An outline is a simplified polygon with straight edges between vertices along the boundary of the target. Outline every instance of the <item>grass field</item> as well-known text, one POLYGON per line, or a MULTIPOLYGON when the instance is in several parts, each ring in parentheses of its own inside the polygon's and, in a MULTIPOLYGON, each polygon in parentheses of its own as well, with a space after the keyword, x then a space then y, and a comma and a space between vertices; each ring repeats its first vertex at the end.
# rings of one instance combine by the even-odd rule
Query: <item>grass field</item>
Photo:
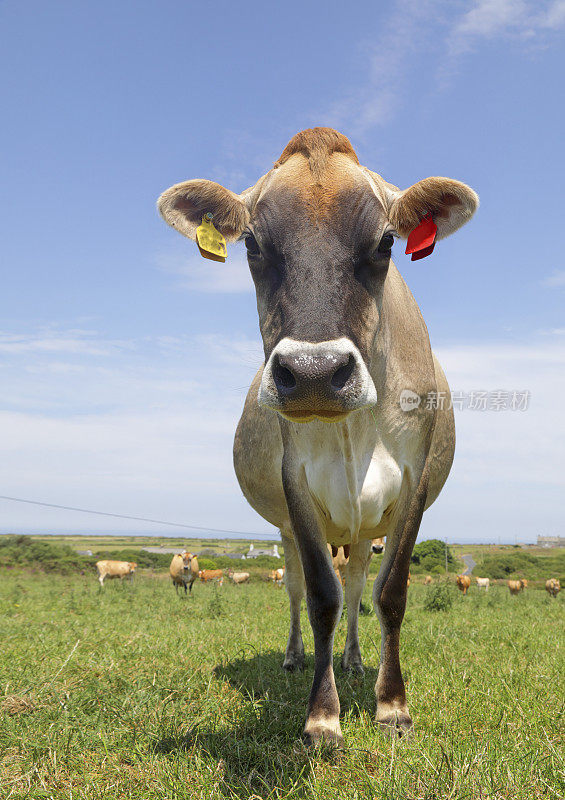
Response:
MULTIPOLYGON (((428 587, 411 585, 403 633, 402 657, 411 711, 417 727, 412 740, 389 741, 373 727, 374 693, 380 636, 374 613, 360 617, 360 634, 366 669, 364 678, 347 677, 335 663, 346 745, 344 751, 306 751, 299 740, 312 673, 312 636, 304 614, 306 671, 288 675, 281 670, 288 623, 287 593, 265 583, 217 588, 196 584, 192 597, 177 597, 166 578, 139 574, 133 584, 113 582, 100 591, 94 577, 0 573, 0 798, 168 798, 368 798, 513 798, 565 797, 564 722, 565 715, 564 596, 551 600, 541 591, 530 590, 516 598, 497 585, 486 596, 473 587, 467 598, 455 593, 449 611, 431 612, 423 609, 428 587)), ((344 619, 335 637, 338 657, 345 642, 344 619)))

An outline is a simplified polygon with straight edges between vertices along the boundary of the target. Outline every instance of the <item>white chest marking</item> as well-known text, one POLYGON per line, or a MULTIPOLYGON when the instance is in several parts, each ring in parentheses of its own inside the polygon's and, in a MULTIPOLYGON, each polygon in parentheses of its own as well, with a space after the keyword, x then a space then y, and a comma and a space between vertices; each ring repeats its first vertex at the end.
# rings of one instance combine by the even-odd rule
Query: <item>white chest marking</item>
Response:
POLYGON ((333 544, 355 543, 361 538, 370 538, 370 532, 376 528, 387 508, 399 495, 402 478, 402 470, 378 435, 375 441, 374 426, 368 423, 365 430, 353 426, 349 419, 337 424, 326 424, 318 422, 295 426, 295 441, 305 471, 308 488, 318 507, 331 524, 333 544))

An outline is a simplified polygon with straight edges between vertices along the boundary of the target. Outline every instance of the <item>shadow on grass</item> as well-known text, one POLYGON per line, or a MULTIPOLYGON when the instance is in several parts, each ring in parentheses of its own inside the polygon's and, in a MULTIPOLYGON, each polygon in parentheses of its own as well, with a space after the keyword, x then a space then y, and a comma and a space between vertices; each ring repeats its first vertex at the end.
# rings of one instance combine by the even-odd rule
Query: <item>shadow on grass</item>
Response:
MULTIPOLYGON (((231 792, 261 793, 274 788, 289 790, 304 777, 309 775, 312 753, 303 746, 300 737, 305 719, 308 697, 313 675, 313 657, 307 657, 304 672, 288 673, 282 669, 284 653, 276 651, 256 652, 250 657, 243 650, 240 658, 217 666, 213 671, 217 679, 226 682, 239 693, 241 700, 231 720, 219 720, 215 726, 194 726, 187 734, 165 738, 155 744, 154 751, 163 754, 174 754, 182 751, 210 758, 222 764, 223 782, 231 792)), ((373 713, 375 706, 374 686, 378 670, 367 668, 364 677, 354 677, 342 672, 336 655, 334 667, 341 706, 341 715, 359 716, 363 712, 373 713)), ((342 756, 330 746, 316 750, 316 758, 335 764, 342 756)))

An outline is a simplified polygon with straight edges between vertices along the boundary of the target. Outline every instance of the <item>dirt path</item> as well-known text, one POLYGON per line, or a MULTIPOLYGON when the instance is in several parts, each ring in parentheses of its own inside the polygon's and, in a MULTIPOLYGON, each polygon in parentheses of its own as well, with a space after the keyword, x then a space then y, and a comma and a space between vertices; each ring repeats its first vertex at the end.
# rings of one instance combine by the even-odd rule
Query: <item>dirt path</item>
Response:
POLYGON ((476 565, 476 563, 473 558, 470 554, 466 554, 461 556, 461 558, 465 564, 467 568, 462 574, 465 575, 471 575, 473 570, 476 565))

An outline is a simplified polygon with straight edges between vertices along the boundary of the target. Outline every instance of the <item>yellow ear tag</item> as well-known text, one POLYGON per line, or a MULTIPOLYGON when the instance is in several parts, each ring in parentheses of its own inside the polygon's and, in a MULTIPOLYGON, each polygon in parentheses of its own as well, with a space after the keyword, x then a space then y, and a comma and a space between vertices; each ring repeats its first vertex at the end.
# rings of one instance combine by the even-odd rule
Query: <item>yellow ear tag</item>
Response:
POLYGON ((208 212, 203 216, 201 224, 196 230, 196 241, 201 255, 205 258, 216 261, 225 262, 227 255, 226 243, 224 237, 214 226, 212 222, 213 214, 208 212))

